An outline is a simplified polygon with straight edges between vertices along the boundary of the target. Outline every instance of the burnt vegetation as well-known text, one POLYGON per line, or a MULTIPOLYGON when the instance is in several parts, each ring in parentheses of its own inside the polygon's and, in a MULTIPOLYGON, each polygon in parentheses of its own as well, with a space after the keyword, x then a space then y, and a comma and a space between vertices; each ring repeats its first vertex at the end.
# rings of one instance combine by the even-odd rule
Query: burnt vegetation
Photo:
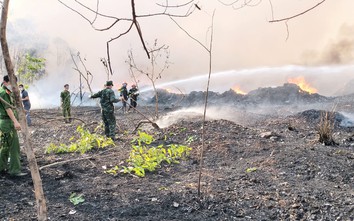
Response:
MULTIPOLYGON (((32 135, 48 207, 48 217, 53 220, 351 220, 353 216, 354 129, 351 121, 345 113, 354 112, 353 105, 348 106, 354 95, 330 98, 316 94, 310 94, 297 89, 293 91, 297 98, 290 92, 295 86, 284 85, 278 88, 261 88, 247 95, 241 95, 228 91, 222 94, 210 92, 210 115, 205 123, 205 149, 201 183, 201 196, 197 194, 201 141, 202 113, 187 113, 183 111, 199 104, 191 101, 202 99, 204 92, 194 92, 185 95, 182 101, 180 95, 167 93, 159 96, 161 121, 156 121, 157 125, 172 117, 175 122, 157 130, 150 125, 142 125, 139 130, 154 136, 149 146, 185 145, 192 148, 188 156, 178 159, 178 163, 163 162, 152 171, 145 170, 145 177, 140 177, 134 173, 123 173, 123 166, 128 166, 127 161, 138 137, 135 127, 142 120, 142 116, 136 112, 122 115, 117 111, 117 140, 114 145, 103 148, 95 148, 82 154, 78 153, 49 154, 44 152, 50 143, 68 145, 73 142, 69 139, 76 133, 77 127, 81 126, 93 133, 102 134, 100 123, 100 111, 98 107, 74 107, 73 114, 77 119, 70 124, 65 124, 57 119, 60 115, 56 109, 33 110, 33 125, 30 129, 32 135), (179 104, 171 107, 171 99, 176 96, 179 104), (218 108, 218 118, 211 113, 214 108, 218 108), (228 121, 221 118, 227 118, 225 110, 230 110, 228 121), (180 118, 173 117, 176 110, 180 118), (269 101, 257 103, 258 99, 269 101), (333 112, 333 103, 337 106, 333 112)), ((35 203, 30 176, 13 179, 5 175, 0 175, 0 192, 1 198, 0 217, 5 220, 36 220, 35 203)), ((146 115, 154 115, 154 101, 152 96, 140 104, 139 111, 146 115)), ((27 166, 26 158, 22 156, 23 166, 27 166)))

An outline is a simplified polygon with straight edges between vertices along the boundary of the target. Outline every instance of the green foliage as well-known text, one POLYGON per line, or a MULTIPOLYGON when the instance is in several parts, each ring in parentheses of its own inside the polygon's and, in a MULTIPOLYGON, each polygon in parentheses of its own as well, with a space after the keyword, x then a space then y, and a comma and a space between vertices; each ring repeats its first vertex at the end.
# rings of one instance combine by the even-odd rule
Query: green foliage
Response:
POLYGON ((72 193, 69 198, 69 201, 75 205, 79 205, 78 204, 83 202, 86 200, 82 197, 84 196, 81 194, 72 193))
POLYGON ((117 166, 114 167, 114 168, 104 171, 105 173, 115 175, 117 174, 117 171, 119 171, 119 167, 117 166))
POLYGON ((37 80, 44 76, 45 70, 45 63, 46 59, 33 56, 32 56, 28 53, 27 52, 22 60, 21 58, 22 62, 19 65, 17 70, 20 83, 21 82, 27 83, 29 84, 33 83, 34 80, 37 80))
MULTIPOLYGON (((187 146, 183 145, 179 145, 173 144, 165 146, 164 145, 154 146, 148 146, 148 144, 151 144, 154 140, 153 136, 150 135, 143 132, 139 132, 139 137, 133 140, 132 143, 137 143, 137 145, 132 144, 132 149, 130 153, 129 158, 126 160, 127 166, 123 166, 123 170, 120 172, 127 173, 133 173, 140 177, 144 177, 147 170, 148 171, 153 172, 158 168, 160 168, 162 163, 165 162, 169 164, 174 163, 179 163, 178 159, 183 159, 190 154, 191 148, 187 146)), ((116 175, 118 171, 117 165, 115 168, 105 171, 107 173, 116 175)))
POLYGON ((138 143, 138 146, 141 146, 143 144, 150 144, 155 140, 152 135, 150 135, 144 132, 138 131, 138 135, 139 135, 138 137, 132 140, 132 143, 138 143))
POLYGON ((56 145, 52 143, 46 148, 46 153, 58 153, 56 154, 65 153, 79 152, 82 154, 94 148, 104 148, 108 146, 115 145, 111 138, 106 138, 106 137, 95 133, 93 134, 90 133, 89 130, 84 129, 82 126, 78 126, 76 130, 77 133, 79 138, 73 137, 70 138, 70 141, 77 139, 77 140, 69 145, 62 144, 56 145))
POLYGON ((158 188, 159 191, 163 191, 168 190, 168 188, 164 186, 158 188))
POLYGON ((250 168, 247 168, 246 171, 248 173, 254 172, 258 169, 254 167, 250 168))
POLYGON ((197 140, 197 136, 195 135, 191 135, 193 136, 189 136, 186 140, 186 143, 189 145, 193 142, 197 140))

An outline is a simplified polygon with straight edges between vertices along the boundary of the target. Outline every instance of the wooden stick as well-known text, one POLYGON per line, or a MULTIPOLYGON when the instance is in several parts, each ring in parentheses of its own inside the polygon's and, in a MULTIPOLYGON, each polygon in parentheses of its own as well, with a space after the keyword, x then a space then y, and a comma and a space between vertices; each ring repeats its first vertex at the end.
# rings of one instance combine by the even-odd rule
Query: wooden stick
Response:
POLYGON ((86 160, 95 159, 92 157, 87 157, 85 158, 73 159, 62 161, 56 162, 51 164, 45 165, 39 168, 39 170, 41 170, 45 168, 51 167, 56 165, 63 164, 70 162, 78 161, 82 160, 86 160))

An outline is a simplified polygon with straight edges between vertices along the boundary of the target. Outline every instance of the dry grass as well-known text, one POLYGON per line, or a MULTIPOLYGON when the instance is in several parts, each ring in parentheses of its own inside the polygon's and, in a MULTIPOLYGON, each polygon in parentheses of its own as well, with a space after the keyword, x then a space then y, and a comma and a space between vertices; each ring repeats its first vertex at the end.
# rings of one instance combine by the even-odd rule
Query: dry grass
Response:
POLYGON ((321 114, 320 124, 319 122, 318 128, 319 138, 319 142, 324 144, 325 145, 332 145, 336 144, 333 138, 334 122, 334 111, 330 112, 329 112, 326 111, 321 114))

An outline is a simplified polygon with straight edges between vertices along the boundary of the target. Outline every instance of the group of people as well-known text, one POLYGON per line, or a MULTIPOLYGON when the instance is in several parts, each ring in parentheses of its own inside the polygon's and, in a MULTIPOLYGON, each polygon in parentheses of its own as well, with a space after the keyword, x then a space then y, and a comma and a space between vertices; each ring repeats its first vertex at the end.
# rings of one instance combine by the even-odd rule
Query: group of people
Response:
MULTIPOLYGON (((3 76, 3 81, 0 88, 0 173, 7 173, 13 176, 23 176, 27 174, 27 173, 22 172, 21 168, 20 157, 20 148, 19 139, 17 131, 22 129, 18 119, 17 113, 14 107, 14 97, 12 91, 12 87, 10 83, 9 75, 3 76)), ((31 125, 30 113, 29 115, 31 106, 28 94, 23 85, 20 83, 19 88, 21 92, 21 97, 26 114, 27 124, 31 125)))
POLYGON ((132 109, 133 107, 133 111, 135 111, 137 104, 137 100, 139 93, 137 86, 134 84, 130 87, 132 88, 128 91, 126 82, 123 82, 122 86, 119 90, 121 99, 123 105, 122 106, 123 113, 129 112, 131 108, 132 109), (128 110, 127 109, 127 103, 129 98, 130 100, 130 104, 128 110))
MULTIPOLYGON (((111 139, 115 140, 115 136, 116 120, 114 113, 114 107, 113 103, 122 102, 122 107, 123 113, 127 113, 131 109, 135 110, 137 106, 137 101, 139 94, 137 86, 133 84, 131 89, 127 90, 127 83, 125 82, 123 83, 121 88, 118 90, 120 93, 120 97, 121 98, 117 99, 113 90, 112 89, 113 85, 113 81, 107 81, 105 85, 104 84, 104 89, 96 93, 91 95, 90 98, 100 98, 100 102, 102 113, 102 119, 104 124, 105 130, 105 135, 111 139), (127 103, 129 107, 127 111, 127 103), (130 105, 128 102, 130 99, 130 105)), ((70 100, 69 84, 64 84, 64 90, 60 93, 62 112, 63 110, 63 115, 66 123, 71 123, 70 100)))
MULTIPOLYGON (((27 173, 22 172, 20 160, 20 148, 19 139, 17 131, 22 129, 18 120, 18 116, 14 104, 14 97, 10 80, 8 75, 3 77, 3 81, 0 88, 0 174, 8 173, 12 176, 25 176, 27 173)), ((123 105, 123 111, 125 114, 128 99, 130 99, 129 109, 133 108, 135 110, 139 93, 136 85, 132 85, 132 87, 128 92, 127 87, 127 83, 124 82, 119 90, 121 98, 117 99, 113 90, 112 91, 113 81, 107 81, 104 89, 90 96, 90 98, 100 98, 100 102, 102 111, 102 118, 105 128, 105 135, 111 139, 115 140, 116 119, 114 113, 114 108, 113 104, 122 101, 123 105)), ((60 95, 63 114, 66 123, 71 123, 71 110, 70 112, 71 96, 68 84, 64 84, 64 89, 60 95)), ((30 116, 31 103, 30 102, 28 92, 24 89, 24 85, 20 84, 19 88, 21 92, 21 97, 26 115, 26 121, 29 126, 32 124, 30 116)))
POLYGON ((90 96, 90 98, 100 98, 100 102, 102 111, 102 119, 104 124, 105 130, 105 135, 113 140, 115 140, 116 119, 114 113, 114 107, 113 103, 122 102, 123 113, 126 113, 126 110, 128 99, 130 99, 129 111, 132 107, 135 111, 137 104, 137 100, 139 93, 136 85, 132 85, 132 87, 128 92, 126 82, 124 82, 119 90, 120 94, 120 98, 118 100, 115 96, 115 94, 112 88, 114 86, 112 81, 107 81, 105 85, 105 89, 102 90, 90 96))

